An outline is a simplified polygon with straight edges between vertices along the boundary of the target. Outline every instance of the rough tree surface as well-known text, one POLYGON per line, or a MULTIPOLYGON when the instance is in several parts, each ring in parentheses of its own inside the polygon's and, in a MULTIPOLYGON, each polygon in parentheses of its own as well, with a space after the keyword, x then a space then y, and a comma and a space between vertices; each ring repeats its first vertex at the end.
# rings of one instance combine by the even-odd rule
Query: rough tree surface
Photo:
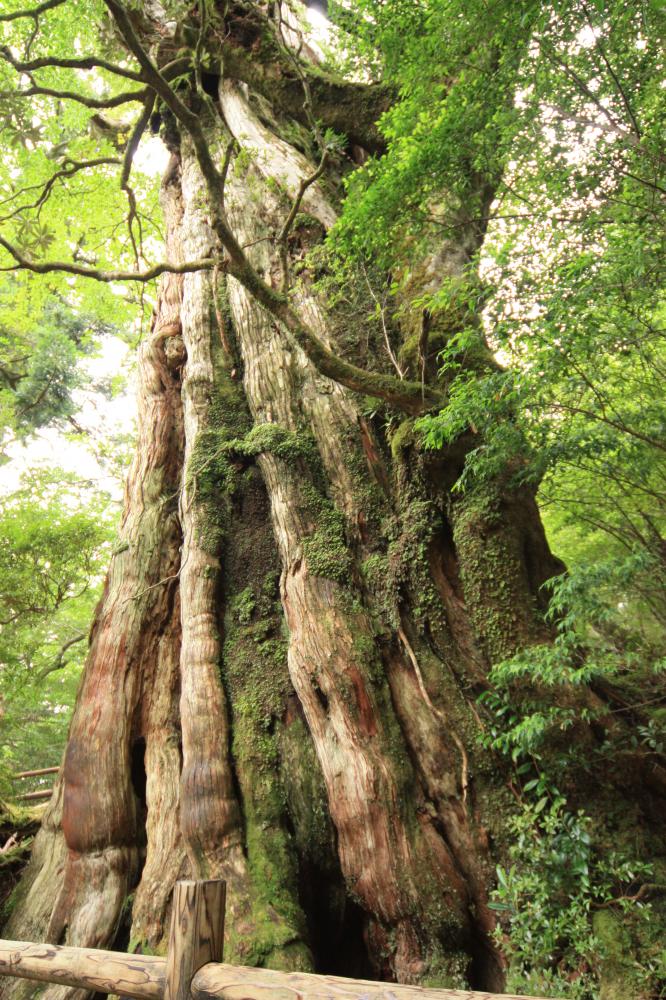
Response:
MULTIPOLYGON (((549 551, 532 490, 509 485, 509 473, 474 491, 451 492, 475 436, 472 430, 442 452, 422 452, 412 428, 414 417, 442 398, 435 356, 459 323, 480 320, 404 311, 392 345, 405 377, 397 377, 362 274, 331 307, 306 257, 338 217, 343 176, 363 152, 382 150, 375 120, 391 97, 380 88, 348 83, 294 58, 262 4, 229 3, 206 35, 204 92, 178 91, 188 118, 160 91, 163 136, 172 156, 161 187, 169 261, 218 260, 216 267, 163 276, 151 331, 140 348, 139 439, 127 483, 122 530, 91 631, 90 649, 61 773, 4 936, 11 938, 164 953, 171 890, 176 879, 221 877, 228 881, 227 962, 501 991, 505 971, 492 933, 496 918, 488 903, 496 866, 507 854, 507 820, 514 805, 507 766, 480 745, 478 703, 490 664, 549 636, 540 587, 563 566, 549 551), (348 148, 319 160, 304 95, 307 91, 313 119, 347 137, 348 148), (391 406, 391 422, 375 415, 377 397, 391 406)), ((607 827, 628 812, 657 829, 664 818, 664 783, 636 754, 622 774, 571 777, 588 811, 607 827)), ((128 48, 139 45, 164 67, 185 43, 152 2, 130 22, 115 0, 107 5, 128 48)), ((482 227, 468 220, 456 245, 435 246, 407 287, 412 298, 464 270, 484 239, 482 227)), ((625 967, 610 963, 606 996, 618 996, 625 967)), ((475 366, 494 364, 480 334, 475 366)), ((580 727, 574 738, 594 744, 599 735, 580 727)), ((54 1000, 75 992, 55 985, 44 992, 54 1000)), ((469 195, 489 203, 492 190, 469 195)))

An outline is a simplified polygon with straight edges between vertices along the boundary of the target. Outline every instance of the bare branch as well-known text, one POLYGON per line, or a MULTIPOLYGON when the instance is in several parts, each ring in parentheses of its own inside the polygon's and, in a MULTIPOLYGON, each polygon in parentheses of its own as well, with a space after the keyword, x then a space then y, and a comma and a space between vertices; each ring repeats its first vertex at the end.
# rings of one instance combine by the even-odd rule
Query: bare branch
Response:
POLYGON ((46 0, 35 8, 21 10, 6 14, 0 14, 0 22, 7 22, 29 17, 37 19, 41 13, 59 6, 66 2, 66 0, 46 0))
POLYGON ((7 91, 0 92, 0 97, 9 98, 19 97, 26 98, 37 96, 49 96, 61 100, 67 100, 79 103, 91 109, 108 109, 132 102, 141 102, 145 97, 147 92, 145 88, 137 91, 123 93, 106 99, 88 97, 76 92, 58 90, 33 83, 29 88, 23 90, 7 91))
POLYGON ((666 188, 663 187, 645 178, 643 178, 627 170, 620 170, 619 172, 624 176, 628 177, 638 183, 649 188, 654 190, 662 195, 666 195, 666 188))
POLYGON ((221 173, 221 196, 220 201, 223 211, 224 209, 224 191, 229 168, 231 162, 231 158, 237 147, 237 143, 234 137, 228 143, 225 153, 225 156, 221 173))
POLYGON ((45 679, 51 673, 64 668, 69 661, 65 659, 65 653, 74 645, 84 640, 88 634, 87 632, 81 632, 65 642, 61 646, 53 661, 36 675, 35 680, 38 683, 45 679))
POLYGON ((18 72, 29 73, 44 68, 66 68, 86 70, 92 70, 98 68, 106 70, 111 73, 138 82, 142 82, 142 78, 139 72, 121 67, 101 58, 91 56, 79 58, 62 58, 50 56, 24 61, 16 59, 7 46, 1 46, 0 51, 1 56, 18 72))
POLYGON ((19 267, 39 274, 56 273, 65 273, 104 282, 114 282, 131 281, 144 282, 152 280, 164 273, 186 274, 201 270, 210 270, 220 263, 212 258, 205 258, 180 264, 165 262, 157 264, 142 272, 134 271, 111 270, 107 271, 73 263, 52 261, 44 262, 35 261, 22 254, 16 247, 0 236, 0 244, 13 258, 19 267))
POLYGON ((138 268, 139 260, 139 252, 134 235, 133 224, 136 220, 139 230, 139 246, 143 243, 141 222, 137 212, 137 206, 134 191, 129 182, 133 159, 137 150, 143 134, 149 122, 155 103, 154 93, 149 92, 146 97, 143 110, 133 130, 125 151, 120 181, 120 187, 127 195, 129 207, 128 220, 128 229, 138 268))
POLYGON ((57 171, 42 185, 33 185, 23 189, 4 201, 3 204, 13 201, 22 194, 28 191, 41 188, 41 192, 35 201, 29 204, 20 205, 9 214, 0 218, 0 222, 5 222, 24 211, 40 208, 48 200, 55 184, 58 180, 70 178, 80 171, 103 165, 119 165, 121 160, 111 157, 104 157, 86 161, 67 161, 61 169, 57 171))
POLYGON ((325 149, 318 167, 313 174, 301 180, 298 191, 289 214, 277 239, 277 244, 280 250, 283 273, 283 291, 286 295, 289 285, 288 256, 288 237, 301 205, 303 197, 308 188, 322 176, 328 161, 328 151, 325 149))
POLYGON ((658 438, 642 433, 638 429, 629 427, 626 423, 612 419, 588 409, 558 402, 551 405, 553 409, 585 416, 597 422, 605 424, 627 435, 643 442, 662 451, 666 451, 666 444, 658 438))
POLYGON ((379 315, 383 333, 384 340, 388 355, 401 380, 404 380, 404 372, 399 364, 391 345, 390 339, 385 317, 385 302, 380 302, 374 290, 370 281, 364 264, 361 264, 365 282, 371 297, 375 303, 379 311, 379 315))
POLYGON ((595 47, 600 54, 608 72, 612 79, 623 103, 636 137, 640 140, 642 134, 637 120, 632 108, 631 103, 612 65, 609 60, 604 47, 599 38, 592 19, 588 6, 583 0, 582 4, 588 24, 592 32, 595 47))
POLYGON ((573 81, 578 90, 596 107, 601 116, 607 120, 612 130, 627 137, 628 132, 596 95, 585 82, 557 52, 552 44, 546 45, 542 40, 541 48, 547 58, 561 69, 568 78, 573 81))

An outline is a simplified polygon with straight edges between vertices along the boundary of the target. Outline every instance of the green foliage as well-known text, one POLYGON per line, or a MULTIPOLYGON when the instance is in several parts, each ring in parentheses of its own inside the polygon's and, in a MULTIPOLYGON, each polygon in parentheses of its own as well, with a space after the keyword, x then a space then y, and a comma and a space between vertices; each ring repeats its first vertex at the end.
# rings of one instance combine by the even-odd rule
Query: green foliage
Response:
POLYGON ((530 647, 493 667, 489 678, 494 687, 479 698, 488 714, 482 740, 485 746, 511 761, 520 807, 511 819, 507 864, 498 868, 498 884, 491 904, 501 917, 497 937, 511 965, 507 989, 575 1000, 595 1000, 602 970, 614 961, 612 941, 600 932, 607 909, 618 916, 622 935, 637 941, 625 941, 623 947, 634 949, 638 940, 641 962, 625 961, 626 967, 612 973, 639 995, 653 995, 658 948, 651 942, 652 905, 636 895, 655 878, 650 866, 636 860, 635 846, 617 846, 617 834, 596 828, 584 810, 570 806, 559 786, 583 787, 587 781, 594 782, 624 754, 637 752, 657 760, 664 751, 666 736, 663 715, 650 711, 662 702, 664 648, 649 648, 641 620, 618 609, 618 592, 637 588, 636 577, 650 576, 653 567, 643 550, 629 557, 593 562, 551 581, 550 618, 556 623, 557 633, 554 643, 530 647), (610 685, 621 697, 621 713, 633 713, 634 726, 618 726, 601 741, 581 739, 585 725, 608 718, 608 705, 585 698, 583 693, 596 685, 610 685))
MULTIPOLYGON (((388 151, 348 176, 348 200, 327 248, 308 259, 334 269, 329 281, 352 340, 360 343, 356 290, 345 286, 349 274, 379 277, 373 299, 384 367, 421 375, 423 324, 427 318, 448 406, 416 423, 404 421, 391 442, 397 466, 420 433, 428 446, 442 450, 472 431, 476 439, 456 488, 465 494, 454 543, 467 593, 474 596, 493 667, 484 704, 487 746, 514 766, 520 803, 494 903, 509 933, 501 942, 510 961, 513 988, 590 997, 615 933, 605 916, 625 912, 633 884, 649 875, 628 853, 607 850, 585 813, 559 793, 569 774, 616 762, 620 752, 637 750, 649 760, 663 753, 664 587, 664 431, 663 170, 664 62, 657 5, 626 0, 498 0, 359 0, 330 6, 349 37, 348 63, 392 86, 398 98, 382 120, 388 151), (556 640, 503 659, 502 624, 515 597, 505 577, 486 573, 505 556, 496 526, 498 485, 539 484, 553 537, 561 541, 572 570, 551 583, 550 617, 556 640), (596 686, 611 690, 635 721, 583 751, 571 738, 599 722, 597 703, 584 696, 596 686)), ((87 51, 133 66, 108 28, 103 0, 69 0, 42 15, 1 24, 0 127, 6 153, 0 166, 1 234, 30 258, 129 268, 142 265, 144 246, 157 239, 155 179, 131 172, 139 210, 133 221, 117 176, 140 103, 112 103, 134 84, 99 67, 86 72, 51 65, 18 75, 12 58, 87 51), (43 91, 76 91, 77 101, 43 91), (98 98, 113 102, 96 115, 98 98)), ((84 510, 75 490, 42 481, 9 500, 0 518, 0 691, 7 760, 13 767, 52 762, 62 739, 82 645, 66 646, 89 621, 107 529, 96 505, 84 510)), ((298 916, 283 899, 284 925, 271 920, 287 845, 272 776, 281 750, 275 727, 286 697, 285 645, 277 627, 274 578, 265 591, 249 585, 227 603, 224 677, 233 697, 235 761, 251 775, 254 799, 246 795, 248 860, 259 890, 264 932, 253 961, 289 947, 298 916)), ((132 297, 55 274, 42 281, 11 273, 0 284, 0 404, 4 426, 19 437, 72 418, 84 376, 80 363, 104 323, 120 326, 132 316, 132 297)), ((300 513, 312 527, 304 547, 310 571, 344 584, 352 573, 344 518, 328 495, 311 439, 267 423, 246 431, 246 414, 232 430, 228 419, 199 435, 187 474, 196 491, 206 543, 217 552, 223 542, 234 489, 245 462, 268 452, 302 481, 300 513)), ((363 572, 392 624, 399 622, 402 591, 413 591, 414 619, 431 630, 440 601, 432 589, 426 558, 435 505, 410 497, 386 553, 366 557, 363 572)), ((240 390, 221 379, 214 412, 242 403, 240 390)), ((338 159, 347 141, 328 129, 322 143, 338 159)), ((191 10, 180 0, 166 7, 176 22, 188 21, 191 10)), ((246 173, 251 158, 241 150, 232 169, 246 173)), ((650 912, 639 904, 631 918, 640 923, 650 912)), ((0 267, 13 268, 14 260, 1 249, 0 267)), ((300 212, 295 233, 312 223, 300 212)), ((363 365, 374 352, 369 335, 363 365)), ((199 9, 214 18, 214 3, 199 9)))
POLYGON ((580 535, 604 531, 614 555, 641 548, 659 563, 664 521, 664 432, 666 416, 661 388, 665 362, 663 286, 663 161, 659 157, 659 120, 664 113, 663 62, 656 11, 618 1, 602 7, 568 2, 546 7, 515 79, 517 120, 509 160, 493 207, 481 265, 486 285, 486 331, 505 369, 474 372, 457 367, 455 340, 442 353, 443 369, 450 381, 448 407, 418 425, 430 447, 443 447, 471 427, 478 432, 478 447, 469 454, 459 488, 511 465, 520 481, 542 482, 541 497, 554 527, 576 526, 580 535))
MULTIPOLYGON (((406 261, 445 244, 487 232, 480 261, 471 253, 468 281, 448 280, 444 270, 430 292, 412 301, 439 317, 455 302, 473 313, 485 304, 487 337, 506 369, 469 363, 480 334, 463 320, 442 346, 441 366, 449 397, 447 408, 417 424, 428 445, 441 449, 472 427, 480 443, 468 456, 460 487, 512 466, 521 480, 543 481, 542 498, 559 518, 566 509, 579 525, 606 531, 626 549, 641 545, 654 554, 660 551, 664 511, 663 437, 666 418, 661 387, 664 372, 663 279, 664 187, 659 125, 664 113, 662 25, 655 7, 618 0, 601 6, 570 0, 548 4, 405 3, 368 0, 361 6, 367 18, 354 30, 378 60, 377 69, 399 88, 400 100, 382 121, 389 141, 389 154, 354 174, 334 243, 344 255, 380 259, 402 276, 395 287, 410 295, 406 261), (480 262, 485 290, 473 279, 480 262)), ((337 16, 353 32, 342 9, 337 16)))
POLYGON ((0 517, 0 726, 3 770, 17 770, 57 764, 63 748, 82 661, 85 654, 88 627, 99 592, 102 571, 109 556, 114 517, 109 510, 109 497, 86 496, 73 478, 57 471, 27 474, 18 492, 4 497, 0 517))
POLYGON ((76 398, 76 390, 96 388, 81 363, 95 353, 100 337, 115 332, 112 326, 96 315, 87 316, 71 306, 66 299, 55 297, 42 304, 38 313, 22 315, 22 309, 31 310, 34 304, 29 293, 24 301, 22 282, 12 277, 0 284, 0 414, 6 437, 12 434, 23 441, 42 427, 66 425, 79 407, 76 398))
POLYGON ((337 230, 338 245, 344 252, 380 258, 386 265, 404 264, 404 254, 409 246, 417 259, 425 243, 459 227, 464 216, 483 212, 485 184, 495 185, 508 156, 515 131, 516 109, 512 106, 517 67, 525 51, 531 25, 541 6, 527 2, 487 4, 439 0, 428 4, 382 3, 377 0, 364 0, 356 5, 359 9, 354 30, 368 54, 379 58, 382 75, 399 89, 400 99, 380 122, 389 142, 389 153, 352 176, 342 220, 337 230))
MULTIPOLYGON (((542 996, 567 997, 573 1000, 593 1000, 598 996, 598 969, 606 957, 605 942, 595 935, 594 915, 610 907, 645 925, 650 921, 650 907, 635 900, 633 887, 651 878, 652 872, 649 866, 637 862, 615 849, 602 852, 595 848, 591 834, 591 821, 581 809, 575 813, 568 811, 564 799, 535 778, 534 785, 542 795, 529 798, 510 822, 509 868, 497 867, 497 887, 490 905, 501 917, 496 937, 509 961, 508 990, 542 996)), ((633 983, 637 991, 652 986, 649 968, 637 968, 633 983)))
MULTIPOLYGON (((101 57, 130 67, 110 28, 105 5, 97 0, 69 0, 42 13, 38 21, 23 16, 0 25, 0 115, 3 155, 0 165, 0 224, 2 237, 34 261, 72 261, 88 267, 132 267, 141 262, 151 245, 160 240, 157 178, 144 173, 135 159, 130 179, 138 210, 132 222, 127 191, 122 191, 119 181, 123 158, 140 104, 139 99, 123 101, 123 95, 140 90, 139 84, 98 66, 85 70, 45 64, 27 74, 13 67, 12 60, 35 62, 55 58, 101 57)), ((148 318, 151 304, 133 289, 73 279, 69 275, 54 272, 47 275, 16 274, 2 280, 11 297, 11 323, 6 325, 0 313, 0 325, 14 332, 34 331, 35 323, 55 297, 69 304, 77 313, 130 326, 139 308, 148 318)), ((2 270, 9 270, 16 264, 4 247, 0 251, 2 270)), ((9 0, 3 4, 3 15, 26 8, 9 0)))
POLYGON ((638 712, 635 727, 630 730, 620 729, 611 743, 608 739, 593 752, 597 759, 610 756, 630 746, 640 746, 643 752, 659 754, 666 743, 666 727, 659 711, 666 650, 663 637, 654 630, 633 601, 618 601, 619 595, 641 590, 641 578, 651 580, 655 569, 650 558, 642 550, 629 557, 592 562, 550 581, 551 596, 548 615, 556 625, 556 637, 552 643, 528 647, 493 667, 489 678, 494 688, 482 695, 482 701, 491 709, 493 717, 486 736, 489 746, 517 762, 527 755, 535 762, 547 752, 550 768, 562 775, 570 764, 579 760, 582 752, 575 744, 552 756, 552 738, 580 723, 589 723, 602 709, 601 702, 594 711, 589 702, 567 698, 569 692, 596 684, 611 685, 622 699, 625 712, 638 712))

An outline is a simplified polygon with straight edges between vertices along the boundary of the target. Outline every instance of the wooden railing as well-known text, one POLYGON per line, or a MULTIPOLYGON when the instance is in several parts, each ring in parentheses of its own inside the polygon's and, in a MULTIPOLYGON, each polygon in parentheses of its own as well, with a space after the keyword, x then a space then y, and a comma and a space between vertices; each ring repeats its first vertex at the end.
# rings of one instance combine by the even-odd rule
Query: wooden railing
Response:
MULTIPOLYGON (((54 766, 21 772, 12 775, 12 780, 23 780, 57 773, 59 770, 59 766, 54 766)), ((26 793, 21 794, 16 796, 17 800, 22 801, 28 801, 45 800, 50 798, 54 789, 51 787, 46 789, 39 789, 26 793)))
POLYGON ((181 881, 175 885, 167 957, 127 954, 102 950, 0 940, 0 974, 146 1000, 318 1000, 536 1000, 540 999, 476 992, 425 988, 320 975, 233 966, 221 963, 224 927, 225 883, 218 881, 195 882, 181 881))

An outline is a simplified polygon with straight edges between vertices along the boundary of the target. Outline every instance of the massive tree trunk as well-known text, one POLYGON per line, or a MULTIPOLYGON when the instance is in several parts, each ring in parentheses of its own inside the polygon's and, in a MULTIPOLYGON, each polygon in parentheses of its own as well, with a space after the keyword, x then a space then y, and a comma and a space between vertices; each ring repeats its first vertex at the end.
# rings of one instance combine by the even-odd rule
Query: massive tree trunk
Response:
MULTIPOLYGON (((5 935, 9 937, 163 951, 170 892, 176 877, 225 877, 229 885, 227 961, 381 977, 408 982, 501 989, 504 969, 490 935, 495 921, 487 901, 496 864, 506 850, 506 821, 513 807, 508 774, 477 738, 482 721, 475 703, 491 664, 532 643, 549 640, 540 585, 562 567, 548 549, 533 493, 504 479, 462 495, 451 491, 474 435, 439 453, 423 453, 412 430, 413 403, 376 417, 364 398, 327 377, 243 282, 219 269, 163 278, 151 333, 140 350, 138 451, 128 481, 123 527, 91 633, 91 645, 61 774, 5 935)), ((255 270, 275 290, 290 276, 292 307, 332 352, 391 375, 383 330, 367 318, 372 310, 363 276, 335 308, 318 291, 304 256, 334 222, 344 161, 330 160, 319 179, 307 186, 292 228, 282 243, 277 238, 305 179, 316 173, 311 135, 280 89, 271 107, 261 69, 246 84, 248 52, 239 41, 213 101, 198 104, 202 131, 217 163, 236 140, 224 190, 226 220, 255 270)), ((168 129, 172 156, 162 190, 170 260, 202 259, 219 250, 211 192, 190 135, 168 129)), ((393 346, 414 379, 437 385, 435 353, 451 331, 451 318, 435 319, 424 337, 422 314, 404 310, 393 346)), ((435 247, 409 291, 464 270, 483 235, 470 224, 457 246, 435 247)), ((372 149, 374 134, 353 107, 342 121, 335 126, 372 149)), ((592 813, 607 809, 607 795, 587 786, 582 792, 592 813)), ((631 793, 618 778, 616 805, 631 793)), ((49 998, 71 993, 53 986, 49 998)))

